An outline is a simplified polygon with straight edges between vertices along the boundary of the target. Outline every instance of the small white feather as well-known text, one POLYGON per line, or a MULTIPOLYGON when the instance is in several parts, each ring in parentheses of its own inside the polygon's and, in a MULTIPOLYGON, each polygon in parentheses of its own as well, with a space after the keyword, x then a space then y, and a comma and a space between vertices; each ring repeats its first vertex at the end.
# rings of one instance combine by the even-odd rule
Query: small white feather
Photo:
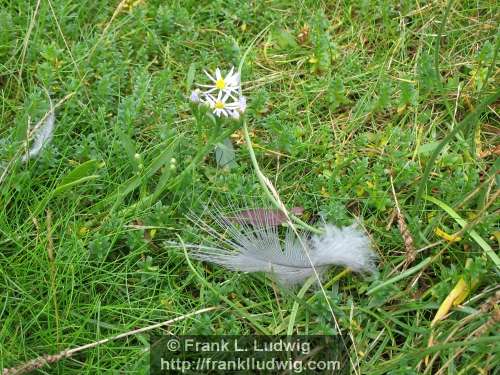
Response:
POLYGON ((376 258, 376 254, 371 249, 369 238, 357 228, 356 224, 347 227, 339 228, 330 224, 325 224, 324 228, 325 234, 318 236, 313 236, 311 240, 314 251, 314 257, 313 261, 315 265, 330 264, 340 265, 348 267, 357 272, 368 272, 372 273, 376 272, 375 262, 376 258))
POLYGON ((299 233, 300 240, 291 229, 287 231, 284 241, 280 240, 277 227, 263 223, 255 228, 242 221, 236 226, 222 216, 217 216, 210 212, 212 219, 223 229, 222 233, 197 217, 190 218, 210 236, 214 246, 196 245, 188 245, 191 249, 190 255, 196 259, 217 264, 233 271, 252 272, 264 272, 273 276, 277 281, 286 286, 297 284, 315 274, 314 269, 320 275, 333 265, 349 267, 356 272, 376 272, 375 262, 376 256, 371 248, 369 238, 362 232, 354 226, 339 228, 330 224, 324 225, 324 234, 311 236, 308 232, 299 233), (225 244, 224 248, 219 246, 221 242, 225 244))
POLYGON ((55 126, 55 116, 54 111, 52 108, 47 117, 36 132, 33 143, 28 153, 22 157, 22 161, 25 162, 32 158, 37 157, 50 142, 52 139, 55 126))

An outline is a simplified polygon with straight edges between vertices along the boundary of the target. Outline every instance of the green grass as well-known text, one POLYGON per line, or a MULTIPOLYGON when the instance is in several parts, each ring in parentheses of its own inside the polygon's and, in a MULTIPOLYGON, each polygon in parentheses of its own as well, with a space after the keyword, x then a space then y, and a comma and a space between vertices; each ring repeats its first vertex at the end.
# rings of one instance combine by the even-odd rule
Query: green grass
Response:
MULTIPOLYGON (((0 175, 4 175, 0 188, 0 367, 11 367, 41 355, 51 354, 216 305, 216 310, 176 322, 162 332, 184 334, 320 333, 334 332, 331 304, 359 373, 489 373, 495 366, 493 321, 498 323, 498 300, 491 302, 498 288, 499 270, 484 246, 498 252, 498 158, 493 150, 498 144, 498 12, 493 1, 454 1, 446 13, 446 2, 380 1, 149 1, 129 2, 87 1, 3 1, 0 10, 0 175), (165 240, 199 241, 200 235, 184 216, 191 210, 198 213, 209 200, 241 205, 255 197, 266 200, 239 130, 233 135, 238 165, 230 170, 217 168, 209 135, 214 129, 196 126, 188 100, 191 71, 195 82, 203 79, 202 69, 237 66, 253 39, 267 26, 267 30, 251 49, 242 67, 245 94, 248 98, 247 117, 259 166, 272 181, 287 206, 304 206, 307 220, 321 213, 336 225, 347 225, 360 217, 380 257, 378 280, 351 274, 332 280, 343 270, 331 269, 324 281, 326 296, 313 287, 296 296, 261 275, 238 274, 192 260, 192 269, 181 250, 165 246, 165 240), (26 146, 26 131, 44 115, 49 107, 46 89, 55 103, 65 99, 56 110, 57 127, 53 141, 40 157, 25 164, 18 161, 26 146), (462 277, 474 286, 463 302, 431 328, 436 310, 462 277), (390 174, 404 218, 417 249, 416 258, 410 265, 397 223, 390 174), (436 227, 450 235, 460 231, 461 241, 447 242, 435 234, 436 227), (461 220, 448 213, 445 207, 453 208, 461 220), (207 152, 198 159, 193 159, 204 146, 207 152), (435 345, 427 349, 431 336, 435 345)), ((88 349, 42 370, 48 373, 145 372, 147 335, 139 334, 88 349)))

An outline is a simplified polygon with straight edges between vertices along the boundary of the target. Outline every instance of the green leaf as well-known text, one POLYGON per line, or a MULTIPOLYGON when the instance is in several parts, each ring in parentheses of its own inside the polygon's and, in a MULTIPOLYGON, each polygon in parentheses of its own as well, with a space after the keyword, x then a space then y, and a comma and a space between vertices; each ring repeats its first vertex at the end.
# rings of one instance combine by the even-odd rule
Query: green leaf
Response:
MULTIPOLYGON (((115 192, 110 195, 102 204, 113 202, 113 209, 117 208, 122 202, 123 198, 140 186, 146 183, 152 176, 172 159, 173 151, 178 143, 179 142, 175 141, 164 148, 156 158, 152 160, 148 167, 144 169, 144 174, 134 176, 118 187, 115 192)), ((167 167, 160 177, 160 180, 159 184, 166 184, 166 179, 171 175, 171 170, 167 167)))
POLYGON ((235 161, 235 153, 233 145, 230 138, 226 138, 222 143, 216 143, 215 153, 217 165, 222 168, 230 169, 237 166, 237 164, 235 161))
POLYGON ((74 168, 74 169, 61 179, 59 186, 69 184, 82 178, 90 175, 94 173, 101 165, 99 161, 95 160, 90 160, 81 164, 74 168))
POLYGON ((118 128, 117 129, 117 130, 121 144, 125 150, 126 153, 129 159, 131 165, 134 171, 136 171, 139 169, 139 165, 138 161, 135 157, 136 151, 135 145, 133 141, 129 135, 125 133, 122 129, 118 128))
POLYGON ((99 161, 95 160, 90 160, 83 163, 74 168, 74 169, 61 179, 61 181, 53 192, 53 196, 63 193, 78 185, 98 178, 100 176, 94 173, 103 165, 99 161))
POLYGON ((400 105, 410 105, 414 106, 418 104, 418 92, 415 87, 413 83, 407 82, 406 83, 405 81, 400 83, 401 93, 400 101, 400 105))
POLYGON ((378 90, 378 97, 374 104, 374 106, 373 110, 376 111, 380 111, 386 109, 390 106, 391 102, 392 86, 391 88, 390 82, 386 81, 381 84, 381 85, 378 90))
MULTIPOLYGON (((430 142, 419 146, 415 153, 415 155, 426 155, 430 153, 436 149, 439 145, 442 142, 440 141, 433 141, 435 142, 430 142)), ((411 155, 414 153, 410 153, 407 155, 411 155)))
POLYGON ((171 159, 172 155, 172 148, 168 147, 159 154, 151 163, 145 171, 144 175, 136 176, 133 177, 127 181, 118 188, 118 194, 124 196, 125 196, 134 190, 139 186, 144 183, 164 165, 171 159))
POLYGON ((274 33, 274 38, 279 48, 284 49, 288 48, 295 47, 297 46, 297 42, 292 34, 284 30, 280 30, 274 33))
POLYGON ((59 185, 53 192, 53 196, 60 194, 69 190, 73 187, 98 178, 99 177, 101 176, 97 175, 91 175, 89 176, 83 177, 77 180, 68 183, 63 185, 59 185))
POLYGON ((421 181, 416 193, 415 202, 417 204, 419 203, 430 175, 431 170, 440 152, 460 131, 467 129, 474 124, 481 113, 492 103, 500 98, 500 89, 487 97, 471 112, 458 124, 454 127, 452 131, 444 138, 433 152, 429 160, 426 165, 421 181))

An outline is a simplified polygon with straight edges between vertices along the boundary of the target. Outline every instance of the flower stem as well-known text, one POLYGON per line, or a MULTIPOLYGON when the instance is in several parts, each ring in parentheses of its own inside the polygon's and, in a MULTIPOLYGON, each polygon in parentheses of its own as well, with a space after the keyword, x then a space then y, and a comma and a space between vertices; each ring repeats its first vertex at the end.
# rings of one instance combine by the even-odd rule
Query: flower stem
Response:
POLYGON ((268 197, 272 203, 288 217, 294 222, 301 227, 311 232, 319 234, 323 234, 323 231, 308 224, 303 221, 302 220, 286 210, 278 201, 269 190, 268 186, 266 181, 267 179, 260 169, 254 152, 247 125, 246 121, 243 121, 243 128, 245 139, 253 166, 255 170, 257 176, 268 197))
POLYGON ((181 182, 198 164, 207 153, 219 142, 223 140, 232 134, 236 130, 236 126, 232 126, 224 131, 211 134, 205 146, 201 148, 198 152, 193 158, 190 163, 181 173, 175 183, 181 182))

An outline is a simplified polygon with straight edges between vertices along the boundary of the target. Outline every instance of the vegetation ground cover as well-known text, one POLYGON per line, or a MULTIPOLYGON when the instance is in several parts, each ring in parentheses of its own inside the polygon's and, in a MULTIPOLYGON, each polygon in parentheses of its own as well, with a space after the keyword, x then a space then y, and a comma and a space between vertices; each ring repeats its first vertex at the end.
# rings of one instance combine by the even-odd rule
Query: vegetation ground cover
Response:
MULTIPOLYGON (((10 0, 0 6, 0 367, 11 367, 37 357, 180 316, 209 306, 217 309, 171 324, 165 332, 180 334, 286 334, 289 326, 295 334, 330 334, 335 332, 330 304, 339 323, 358 373, 487 373, 495 368, 494 340, 498 314, 498 175, 498 11, 494 1, 272 1, 20 1, 10 0), (320 215, 336 225, 347 225, 359 219, 372 240, 379 259, 377 279, 332 269, 322 282, 328 298, 313 286, 297 297, 297 292, 283 289, 262 275, 241 274, 193 261, 194 273, 182 250, 164 245, 169 240, 198 241, 202 235, 185 217, 190 211, 199 212, 207 202, 230 202, 239 207, 256 198, 266 200, 252 165, 241 130, 236 127, 230 136, 236 152, 236 166, 220 169, 209 141, 212 129, 195 127, 188 97, 194 83, 208 70, 238 66, 246 49, 264 29, 242 65, 243 90, 249 101, 246 116, 259 165, 289 207, 304 207, 304 220, 312 221, 320 215), (36 158, 22 164, 18 157, 26 152, 28 131, 49 109, 48 94, 56 105, 56 128, 52 143, 36 158), (194 158, 206 146, 206 155, 194 158)), ((139 334, 84 351, 43 370, 50 373, 145 372, 147 334, 139 334)))

